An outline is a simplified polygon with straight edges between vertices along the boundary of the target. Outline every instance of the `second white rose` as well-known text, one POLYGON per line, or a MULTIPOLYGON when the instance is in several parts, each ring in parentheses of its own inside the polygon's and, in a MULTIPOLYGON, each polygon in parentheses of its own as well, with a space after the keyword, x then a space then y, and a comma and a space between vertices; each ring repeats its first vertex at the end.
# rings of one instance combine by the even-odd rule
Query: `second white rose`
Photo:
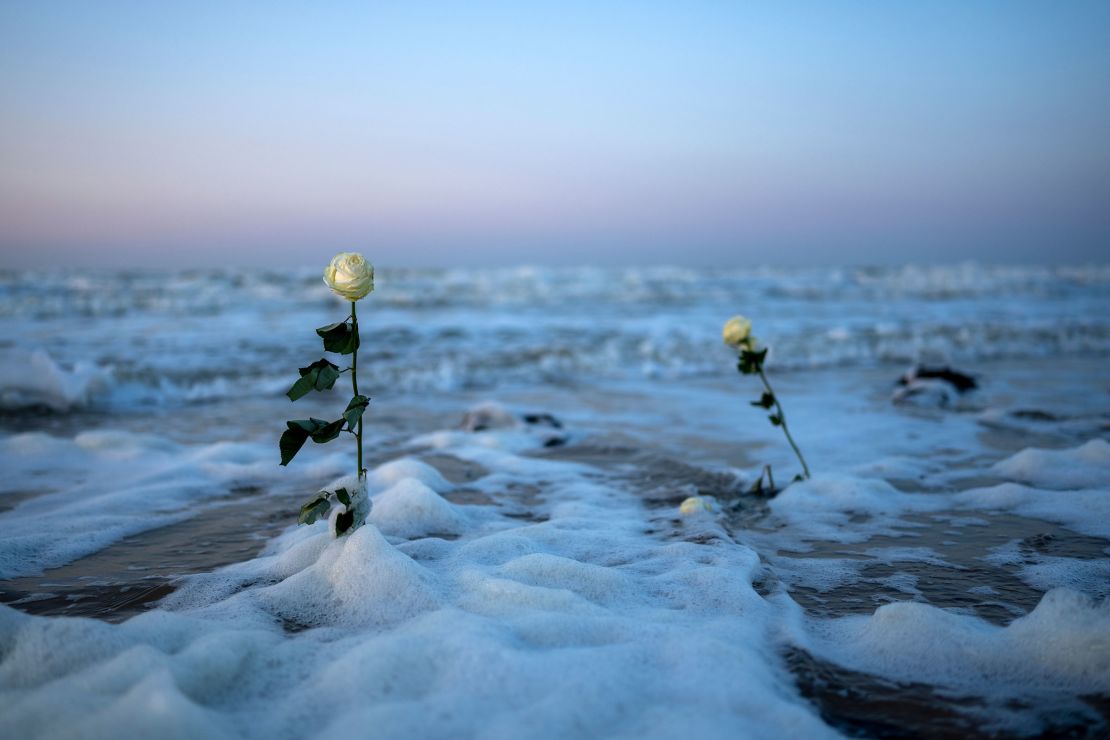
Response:
POLYGON ((749 340, 751 332, 752 324, 750 320, 742 316, 734 316, 725 323, 722 331, 722 335, 724 343, 731 346, 738 346, 749 340))

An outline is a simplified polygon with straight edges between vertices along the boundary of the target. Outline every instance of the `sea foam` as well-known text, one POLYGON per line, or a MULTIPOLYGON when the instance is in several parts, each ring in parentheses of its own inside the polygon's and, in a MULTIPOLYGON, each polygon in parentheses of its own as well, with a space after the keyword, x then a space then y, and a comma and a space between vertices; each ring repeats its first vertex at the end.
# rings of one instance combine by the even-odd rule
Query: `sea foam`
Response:
MULTIPOLYGON (((676 509, 688 483, 675 481, 674 506, 645 498, 646 486, 673 485, 642 476, 643 457, 610 469, 545 455, 542 438, 520 428, 424 433, 395 443, 407 457, 371 469, 367 481, 375 505, 368 525, 336 540, 323 523, 285 529, 254 558, 178 580, 177 590, 154 609, 116 625, 86 619, 32 617, 0 605, 0 735, 12 737, 159 735, 230 737, 591 737, 838 737, 796 687, 782 651, 798 647, 828 662, 896 682, 926 681, 946 691, 983 699, 1004 715, 1007 703, 1107 692, 1107 604, 1081 591, 1103 571, 1067 569, 1060 560, 1042 559, 1024 577, 1048 589, 1073 573, 1067 588, 1051 590, 1032 611, 1003 625, 921 602, 923 586, 895 572, 888 583, 902 601, 843 618, 808 615, 789 594, 794 586, 815 586, 824 593, 860 582, 850 558, 798 557, 786 568, 780 550, 803 553, 816 542, 859 545, 877 564, 945 567, 935 550, 912 540, 922 518, 942 517, 951 528, 980 527, 993 511, 1034 518, 1107 538, 1106 487, 1088 475, 1073 490, 1050 490, 998 468, 983 482, 910 493, 874 476, 910 480, 927 475, 949 482, 934 466, 908 462, 886 448, 871 466, 853 460, 855 474, 839 473, 819 447, 816 458, 829 469, 773 498, 755 527, 738 527, 731 507, 683 518, 676 509), (473 462, 480 475, 454 486, 419 456, 473 462), (868 544, 878 536, 906 538, 896 543, 868 544)), ((35 432, 0 439, 0 457, 14 478, 58 486, 1 514, 0 525, 20 535, 0 540, 0 563, 8 573, 30 572, 79 557, 127 535, 211 507, 236 480, 305 482, 349 470, 350 451, 316 450, 297 471, 277 467, 272 442, 185 443, 154 435, 107 429, 66 438, 35 432), (53 512, 74 520, 62 538, 36 525, 53 512)), ((938 421, 937 437, 974 436, 974 418, 938 421)), ((1085 460, 1101 446, 1087 442, 1056 454, 1085 460)), ((1060 462, 1032 457, 1036 476, 1060 462)))

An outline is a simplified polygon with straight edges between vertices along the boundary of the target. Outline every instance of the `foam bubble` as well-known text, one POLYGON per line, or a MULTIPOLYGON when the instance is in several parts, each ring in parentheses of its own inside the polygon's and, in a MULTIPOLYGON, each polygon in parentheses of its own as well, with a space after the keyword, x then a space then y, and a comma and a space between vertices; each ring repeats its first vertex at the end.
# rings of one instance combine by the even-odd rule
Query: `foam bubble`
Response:
POLYGON ((922 603, 904 601, 880 606, 871 617, 854 616, 812 623, 807 649, 850 668, 909 682, 924 682, 981 695, 1064 690, 1079 693, 1104 693, 1110 690, 1110 600, 1095 601, 1088 596, 1065 588, 1048 592, 1034 610, 1003 628, 974 617, 947 611, 922 603))
POLYGON ((810 537, 841 542, 864 542, 878 533, 898 535, 886 526, 904 513, 937 511, 945 506, 944 497, 902 493, 882 479, 860 478, 845 475, 825 474, 816 476, 810 480, 793 484, 771 501, 770 506, 775 515, 788 523, 796 531, 810 537))
POLYGON ((373 508, 367 519, 387 535, 409 538, 434 534, 457 535, 467 528, 466 516, 455 507, 440 496, 430 487, 416 478, 404 478, 373 498, 373 508))
POLYGON ((403 480, 409 479, 417 481, 436 492, 443 492, 451 489, 452 485, 433 467, 416 459, 406 457, 384 463, 368 473, 367 478, 367 486, 373 490, 384 490, 403 480))
MULTIPOLYGON (((0 512, 0 523, 7 535, 0 539, 0 579, 33 574, 71 562, 129 536, 183 520, 220 501, 245 476, 274 479, 280 472, 271 446, 248 442, 223 442, 183 445, 159 436, 112 429, 81 432, 71 439, 36 432, 12 435, 0 440, 0 465, 13 480, 32 482, 39 495, 21 501, 11 510, 0 512)), ((301 476, 319 474, 313 466, 302 466, 301 476)))
POLYGON ((1104 486, 1110 481, 1110 443, 1099 437, 1073 449, 1053 450, 1029 448, 995 464, 992 469, 1003 477, 1044 488, 1059 489, 1090 488, 1104 486))
POLYGON ((1012 483, 1005 483, 985 488, 973 489, 949 496, 952 503, 960 507, 977 510, 1011 511, 1027 517, 1061 523, 1077 532, 1094 536, 1110 537, 1110 496, 1103 490, 1057 491, 1042 490, 1012 483))
POLYGON ((1036 588, 1046 591, 1062 587, 1089 594, 1110 597, 1110 560, 1082 560, 1074 558, 1042 557, 1035 563, 1023 563, 1019 573, 1022 580, 1036 588))
POLYGON ((314 563, 276 584, 252 592, 252 598, 267 611, 286 621, 305 626, 326 625, 352 627, 391 625, 435 607, 438 603, 430 574, 408 557, 391 546, 373 526, 363 526, 350 535, 332 541, 320 551, 314 563))

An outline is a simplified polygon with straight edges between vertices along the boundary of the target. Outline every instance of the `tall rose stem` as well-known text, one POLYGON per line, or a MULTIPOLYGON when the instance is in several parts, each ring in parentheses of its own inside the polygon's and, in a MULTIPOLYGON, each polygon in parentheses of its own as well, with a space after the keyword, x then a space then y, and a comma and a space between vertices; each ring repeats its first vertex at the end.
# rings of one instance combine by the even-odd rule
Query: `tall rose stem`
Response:
POLYGON ((773 391, 763 371, 761 362, 757 368, 758 373, 766 390, 774 399, 775 410, 784 433, 790 445, 794 451, 800 462, 806 479, 810 478, 810 472, 800 450, 794 441, 789 431, 783 410, 778 400, 778 396, 773 391))
MULTIPOLYGON (((352 300, 351 307, 352 331, 356 339, 356 346, 352 354, 352 361, 351 374, 353 395, 358 397, 357 364, 358 352, 357 345, 359 338, 358 325, 356 307, 356 302, 352 300)), ((363 423, 360 416, 356 433, 357 445, 357 477, 360 482, 364 476, 363 463, 363 423)))

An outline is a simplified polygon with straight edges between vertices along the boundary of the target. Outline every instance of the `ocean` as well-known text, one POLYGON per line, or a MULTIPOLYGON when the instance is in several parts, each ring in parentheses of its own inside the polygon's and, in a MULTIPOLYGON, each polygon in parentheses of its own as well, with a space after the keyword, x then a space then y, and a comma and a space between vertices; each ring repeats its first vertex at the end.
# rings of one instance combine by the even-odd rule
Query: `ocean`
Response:
POLYGON ((364 418, 372 511, 366 527, 333 541, 324 523, 296 527, 299 504, 355 466, 352 438, 305 447, 287 468, 280 467, 277 441, 288 419, 338 416, 350 395, 348 380, 291 404, 284 394, 303 367, 325 355, 314 330, 348 313, 313 270, 222 270, 175 272, 0 272, 0 724, 3 736, 546 737, 1104 736, 1110 725, 1110 267, 962 266, 698 269, 670 267, 378 270, 376 291, 360 302, 359 389, 373 398, 364 418), (773 384, 814 478, 791 484, 800 467, 780 433, 751 402, 762 391, 720 339, 721 325, 734 313, 751 317, 773 384), (952 368, 976 380, 968 393, 939 380, 897 383, 915 365, 952 368), (778 496, 748 493, 765 464, 772 466, 778 496), (704 502, 690 514, 679 509, 690 496, 704 502))

